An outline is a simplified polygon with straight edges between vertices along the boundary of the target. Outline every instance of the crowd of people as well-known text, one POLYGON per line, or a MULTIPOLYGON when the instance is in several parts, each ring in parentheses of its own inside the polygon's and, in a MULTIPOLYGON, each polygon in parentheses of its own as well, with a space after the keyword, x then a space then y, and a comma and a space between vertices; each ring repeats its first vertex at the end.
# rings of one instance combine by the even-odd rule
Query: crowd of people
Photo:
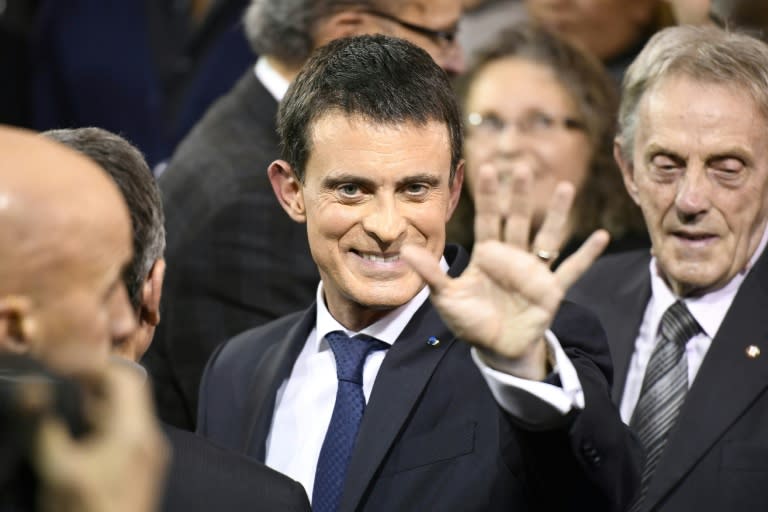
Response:
POLYGON ((768 301, 768 48, 761 33, 768 12, 745 0, 472 0, 283 0, 152 2, 129 13, 86 2, 39 2, 9 3, 11 16, 23 12, 34 62, 7 90, 24 93, 29 109, 13 109, 14 121, 40 131, 0 124, 0 466, 0 511, 126 512, 218 510, 355 511, 426 510, 754 511, 768 509, 765 431, 768 427, 768 329, 760 319, 768 301), (120 46, 117 70, 100 56, 120 46), (95 38, 106 42, 86 53, 78 45, 95 38))

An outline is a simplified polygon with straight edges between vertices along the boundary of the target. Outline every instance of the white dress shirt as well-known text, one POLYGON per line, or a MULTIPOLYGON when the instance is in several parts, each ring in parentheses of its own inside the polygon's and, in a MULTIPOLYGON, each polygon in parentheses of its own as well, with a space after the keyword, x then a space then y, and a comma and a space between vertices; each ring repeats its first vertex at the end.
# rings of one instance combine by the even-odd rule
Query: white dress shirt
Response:
POLYGON ((281 102, 285 95, 290 84, 290 82, 277 72, 269 63, 267 59, 263 57, 259 57, 254 68, 255 75, 277 102, 281 102))
MULTIPOLYGON (((337 388, 337 380, 334 356, 325 338, 328 333, 339 330, 350 336, 366 334, 390 345, 394 344, 412 317, 429 297, 429 290, 426 286, 407 303, 392 311, 378 321, 359 332, 349 331, 332 317, 324 302, 321 281, 316 296, 317 313, 315 327, 310 333, 288 379, 282 383, 277 393, 274 413, 269 435, 266 441, 266 464, 302 484, 308 496, 312 496, 316 465, 333 410, 337 388)), ((555 370, 559 372, 563 388, 518 378, 490 369, 473 352, 473 357, 500 405, 512 414, 525 419, 527 423, 544 426, 574 408, 583 408, 584 400, 580 382, 572 364, 563 351, 557 339, 551 332, 547 332, 546 338, 556 357, 555 370), (541 408, 524 407, 529 401, 520 399, 521 393, 531 393, 542 399, 541 408)), ((363 393, 367 403, 386 351, 375 351, 366 358, 363 371, 363 393)), ((443 258, 440 264, 444 272, 449 267, 443 258)))
MULTIPOLYGON (((657 340, 657 334, 663 313, 678 299, 669 288, 659 272, 655 256, 648 265, 651 278, 651 296, 645 311, 635 344, 635 350, 631 358, 621 402, 620 413, 624 423, 628 425, 638 401, 646 369, 657 340)), ((692 385, 705 356, 740 287, 750 270, 765 248, 768 237, 768 230, 766 230, 757 249, 745 269, 737 274, 723 287, 700 297, 686 298, 682 300, 703 330, 687 342, 685 348, 688 370, 688 387, 692 385)))

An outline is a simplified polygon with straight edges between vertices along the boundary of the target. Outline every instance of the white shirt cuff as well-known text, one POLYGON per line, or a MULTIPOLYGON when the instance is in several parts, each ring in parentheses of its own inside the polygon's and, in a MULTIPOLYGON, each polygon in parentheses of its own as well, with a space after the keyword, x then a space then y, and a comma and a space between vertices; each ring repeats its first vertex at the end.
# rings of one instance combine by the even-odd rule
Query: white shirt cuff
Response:
POLYGON ((583 391, 576 370, 562 348, 556 336, 548 329, 545 334, 545 339, 555 356, 555 366, 552 372, 560 375, 561 387, 547 383, 520 378, 492 369, 479 357, 475 348, 471 351, 473 360, 480 370, 498 404, 514 417, 533 427, 544 427, 557 423, 562 417, 573 409, 583 409, 585 403, 583 391))

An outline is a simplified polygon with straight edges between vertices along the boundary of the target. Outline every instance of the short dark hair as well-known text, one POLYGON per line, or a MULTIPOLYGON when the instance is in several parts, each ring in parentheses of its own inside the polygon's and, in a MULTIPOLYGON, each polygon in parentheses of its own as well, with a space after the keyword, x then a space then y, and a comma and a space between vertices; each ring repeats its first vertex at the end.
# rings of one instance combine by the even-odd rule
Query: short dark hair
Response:
POLYGON ((311 145, 310 135, 313 122, 328 113, 337 112, 388 125, 411 123, 421 126, 433 121, 445 124, 450 139, 451 161, 450 175, 452 180, 461 157, 462 131, 460 112, 447 75, 424 50, 402 39, 380 35, 365 35, 335 40, 315 52, 291 85, 279 108, 277 124, 281 142, 282 158, 292 166, 298 179, 303 182, 311 145))
POLYGON ((159 190, 152 174, 143 156, 138 149, 123 138, 108 131, 98 128, 90 128, 52 130, 42 133, 45 137, 55 140, 91 158, 111 176, 118 186, 126 201, 130 214, 133 236, 133 257, 124 275, 124 280, 132 306, 137 310, 141 302, 141 288, 152 266, 157 259, 162 258, 165 247, 164 215, 159 190))

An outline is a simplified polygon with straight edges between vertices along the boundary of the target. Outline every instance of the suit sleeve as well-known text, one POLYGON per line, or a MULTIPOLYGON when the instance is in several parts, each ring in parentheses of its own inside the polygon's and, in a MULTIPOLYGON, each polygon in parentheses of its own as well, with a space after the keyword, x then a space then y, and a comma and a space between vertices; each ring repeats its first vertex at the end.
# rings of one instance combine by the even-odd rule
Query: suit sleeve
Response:
POLYGON ((526 463, 529 483, 539 502, 547 503, 547 510, 570 510, 574 502, 591 504, 590 510, 625 511, 632 501, 639 486, 642 452, 639 442, 624 423, 610 397, 612 378, 611 358, 603 329, 596 317, 585 309, 567 302, 561 306, 552 328, 578 375, 584 394, 584 410, 571 410, 556 429, 534 430, 509 415, 509 422, 517 424, 516 437, 526 463))

